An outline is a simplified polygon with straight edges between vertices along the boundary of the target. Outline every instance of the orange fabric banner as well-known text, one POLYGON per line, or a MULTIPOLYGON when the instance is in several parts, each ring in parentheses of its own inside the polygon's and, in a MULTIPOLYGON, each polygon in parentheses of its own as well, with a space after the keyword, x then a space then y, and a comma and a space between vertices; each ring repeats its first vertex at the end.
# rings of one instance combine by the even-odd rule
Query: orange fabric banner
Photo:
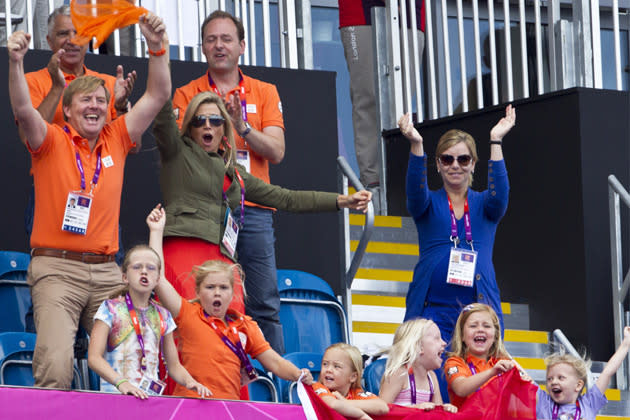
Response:
POLYGON ((103 43, 114 30, 138 23, 140 16, 149 12, 147 9, 135 6, 133 0, 71 0, 70 8, 71 14, 71 18, 77 32, 77 36, 71 41, 78 45, 83 45, 89 42, 93 38, 95 38, 94 49, 103 43))

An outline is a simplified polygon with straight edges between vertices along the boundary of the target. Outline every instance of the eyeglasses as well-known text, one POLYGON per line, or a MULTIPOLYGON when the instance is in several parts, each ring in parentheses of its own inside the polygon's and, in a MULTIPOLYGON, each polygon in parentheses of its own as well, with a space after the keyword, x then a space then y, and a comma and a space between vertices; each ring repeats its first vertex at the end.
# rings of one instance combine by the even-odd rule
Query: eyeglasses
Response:
POLYGON ((456 159, 460 166, 466 166, 470 164, 472 160, 471 155, 460 155, 456 157, 448 154, 443 154, 439 156, 441 164, 445 166, 449 166, 453 164, 456 159))
POLYGON ((222 116, 218 115, 197 115, 192 118, 191 123, 192 126, 197 128, 205 126, 208 121, 212 126, 219 127, 224 124, 225 120, 222 116))

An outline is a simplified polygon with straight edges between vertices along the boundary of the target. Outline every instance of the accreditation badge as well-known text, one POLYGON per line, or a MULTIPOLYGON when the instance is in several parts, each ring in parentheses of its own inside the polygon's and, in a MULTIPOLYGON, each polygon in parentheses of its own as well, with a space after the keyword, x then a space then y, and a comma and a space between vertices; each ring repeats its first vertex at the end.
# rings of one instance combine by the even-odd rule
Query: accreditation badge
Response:
POLYGON ((67 199, 66 206, 63 218, 62 229, 64 231, 81 235, 86 235, 93 197, 83 193, 77 192, 70 192, 67 199))
POLYGON ((234 257, 237 241, 238 239, 239 227, 237 223, 233 218, 231 209, 229 207, 226 209, 225 222, 225 229, 222 241, 223 244, 228 251, 231 257, 234 257))
POLYGON ((474 279, 476 265, 477 255, 476 251, 458 248, 451 248, 446 283, 467 287, 473 287, 474 279))
POLYGON ((149 395, 158 396, 162 395, 166 385, 162 380, 156 379, 150 377, 145 374, 141 379, 138 387, 149 395))
POLYGON ((251 173, 250 166, 251 166, 250 161, 250 154, 249 150, 243 150, 239 149, 236 154, 237 162, 237 163, 241 165, 245 168, 248 173, 251 173))

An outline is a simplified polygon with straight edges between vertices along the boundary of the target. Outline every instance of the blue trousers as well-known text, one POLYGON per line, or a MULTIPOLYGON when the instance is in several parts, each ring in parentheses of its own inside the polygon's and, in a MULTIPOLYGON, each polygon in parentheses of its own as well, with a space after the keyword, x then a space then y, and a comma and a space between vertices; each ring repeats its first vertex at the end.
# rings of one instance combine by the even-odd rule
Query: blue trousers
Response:
MULTIPOLYGON (((237 247, 238 261, 244 269, 245 275, 244 285, 247 296, 245 300, 246 313, 256 321, 273 349, 280 354, 284 354, 284 343, 282 327, 279 320, 280 300, 277 283, 277 272, 275 254, 275 239, 273 227, 273 214, 271 210, 255 207, 245 206, 244 224, 239 233, 237 247)), ((240 208, 234 212, 237 220, 240 216, 240 208)))

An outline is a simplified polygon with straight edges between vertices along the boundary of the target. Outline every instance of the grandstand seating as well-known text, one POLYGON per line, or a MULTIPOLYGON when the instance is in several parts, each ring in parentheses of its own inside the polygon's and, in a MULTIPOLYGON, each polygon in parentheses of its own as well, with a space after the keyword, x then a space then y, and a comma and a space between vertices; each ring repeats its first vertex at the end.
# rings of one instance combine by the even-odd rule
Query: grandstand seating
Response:
POLYGON ((32 358, 35 346, 35 342, 36 338, 35 334, 20 332, 5 332, 0 334, 0 385, 34 386, 34 381, 32 371, 32 358))
POLYGON ((3 309, 3 315, 0 319, 0 332, 25 332, 25 316, 31 305, 31 298, 29 288, 26 282, 26 277, 28 265, 30 261, 30 255, 25 253, 9 251, 0 251, 0 305, 3 309))
MULTIPOLYGON (((284 358, 292 363, 301 369, 306 368, 310 370, 314 379, 317 380, 321 369, 322 353, 304 352, 285 353, 284 358)), ((297 396, 297 390, 296 383, 275 377, 275 381, 281 401, 289 403, 299 403, 299 400, 297 396)))
POLYGON ((248 387, 250 400, 264 402, 278 402, 279 400, 278 392, 274 383, 267 374, 263 366, 257 360, 253 360, 252 363, 258 374, 258 378, 249 384, 248 387))
POLYGON ((373 361, 365 368, 363 373, 364 389, 376 395, 378 395, 380 387, 380 382, 385 370, 387 359, 385 358, 381 358, 373 361))
POLYGON ((280 318, 284 332, 285 349, 287 353, 300 352, 313 352, 322 354, 329 345, 339 342, 348 342, 348 329, 345 311, 337 300, 331 287, 322 279, 312 274, 295 270, 278 270, 278 286, 281 299, 280 318))
POLYGON ((0 279, 25 280, 28 267, 30 260, 30 255, 22 252, 6 251, 0 251, 0 279))

